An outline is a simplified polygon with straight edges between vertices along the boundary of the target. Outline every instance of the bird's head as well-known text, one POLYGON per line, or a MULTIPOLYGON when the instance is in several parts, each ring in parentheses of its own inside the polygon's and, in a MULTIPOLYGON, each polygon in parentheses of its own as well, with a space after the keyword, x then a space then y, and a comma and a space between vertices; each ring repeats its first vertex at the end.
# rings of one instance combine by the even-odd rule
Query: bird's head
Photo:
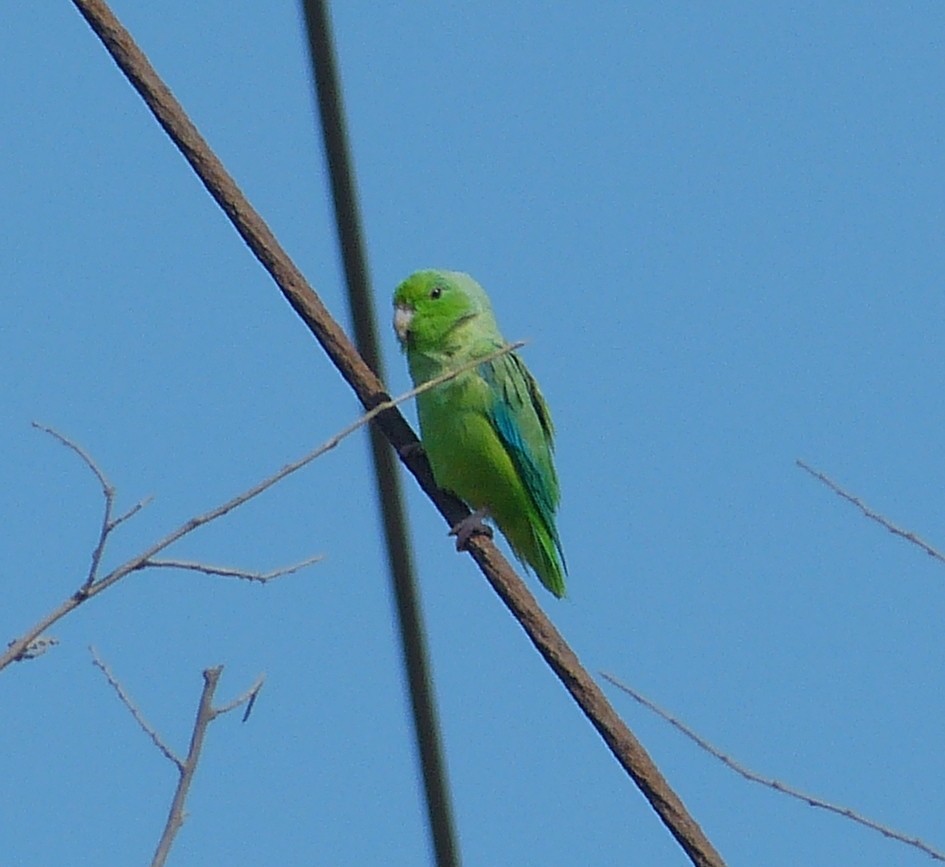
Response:
POLYGON ((394 294, 394 328, 403 349, 421 351, 444 350, 459 327, 474 320, 480 320, 484 326, 495 327, 491 306, 484 290, 468 274, 442 270, 423 270, 414 273, 398 286, 394 294))

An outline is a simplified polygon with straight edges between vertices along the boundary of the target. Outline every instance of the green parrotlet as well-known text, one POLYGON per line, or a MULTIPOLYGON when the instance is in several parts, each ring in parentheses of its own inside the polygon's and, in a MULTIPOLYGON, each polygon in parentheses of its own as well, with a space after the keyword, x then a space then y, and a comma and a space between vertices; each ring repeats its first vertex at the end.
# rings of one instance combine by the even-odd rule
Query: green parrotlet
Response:
MULTIPOLYGON (((554 429, 548 407, 533 376, 513 351, 475 365, 459 375, 418 395, 417 402, 422 442, 438 485, 458 496, 475 510, 472 517, 453 529, 462 543, 486 515, 492 518, 504 535, 518 559, 535 570, 543 585, 559 598, 565 594, 566 565, 554 518, 561 497, 553 457, 554 429)), ((411 275, 398 286, 394 295, 394 326, 416 386, 496 352, 505 346, 485 290, 467 274, 442 270, 422 270, 411 275)))

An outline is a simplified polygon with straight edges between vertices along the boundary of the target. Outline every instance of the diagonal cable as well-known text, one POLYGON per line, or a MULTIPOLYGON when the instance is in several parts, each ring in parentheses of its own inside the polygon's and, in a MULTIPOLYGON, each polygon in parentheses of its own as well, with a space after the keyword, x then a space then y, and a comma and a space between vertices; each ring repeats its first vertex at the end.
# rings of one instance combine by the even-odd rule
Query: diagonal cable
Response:
MULTIPOLYGON (((396 603, 404 667, 410 695, 415 735, 424 785, 429 825, 437 866, 450 867, 459 863, 449 791, 428 661, 424 630, 399 482, 393 453, 380 430, 371 424, 369 434, 389 562, 392 591, 396 603)), ((303 0, 315 88, 327 161, 339 241, 348 291, 348 299, 358 351, 380 379, 384 379, 367 265, 328 9, 326 0, 303 0)))

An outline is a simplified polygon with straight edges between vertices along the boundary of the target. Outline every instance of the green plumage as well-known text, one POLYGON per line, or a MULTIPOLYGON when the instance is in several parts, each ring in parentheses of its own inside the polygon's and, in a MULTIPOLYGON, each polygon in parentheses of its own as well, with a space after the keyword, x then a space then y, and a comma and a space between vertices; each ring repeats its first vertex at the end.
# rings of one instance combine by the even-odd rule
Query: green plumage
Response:
MULTIPOLYGON (((553 423, 537 384, 519 357, 511 352, 485 362, 418 396, 417 402, 423 445, 439 486, 455 494, 476 510, 486 508, 520 560, 534 569, 545 587, 558 597, 564 596, 566 567, 554 520, 560 496, 553 460, 553 423)), ((427 270, 416 272, 399 285, 394 294, 394 325, 407 358, 414 385, 419 385, 446 372, 492 354, 505 345, 485 291, 468 275, 451 271, 427 270)))

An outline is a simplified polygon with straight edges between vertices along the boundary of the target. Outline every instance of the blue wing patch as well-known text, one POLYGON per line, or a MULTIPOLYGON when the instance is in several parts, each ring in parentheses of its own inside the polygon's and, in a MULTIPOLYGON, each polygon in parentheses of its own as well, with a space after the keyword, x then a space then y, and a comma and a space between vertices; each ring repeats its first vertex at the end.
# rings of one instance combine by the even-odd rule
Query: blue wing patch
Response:
POLYGON ((563 551, 554 521, 554 515, 558 500, 558 483, 550 452, 553 447, 553 426, 548 409, 533 377, 515 353, 509 353, 494 360, 480 364, 478 371, 493 393, 489 417, 521 478, 547 532, 564 563, 563 551), (534 414, 544 436, 540 442, 530 443, 523 435, 522 428, 516 418, 517 413, 534 414))

